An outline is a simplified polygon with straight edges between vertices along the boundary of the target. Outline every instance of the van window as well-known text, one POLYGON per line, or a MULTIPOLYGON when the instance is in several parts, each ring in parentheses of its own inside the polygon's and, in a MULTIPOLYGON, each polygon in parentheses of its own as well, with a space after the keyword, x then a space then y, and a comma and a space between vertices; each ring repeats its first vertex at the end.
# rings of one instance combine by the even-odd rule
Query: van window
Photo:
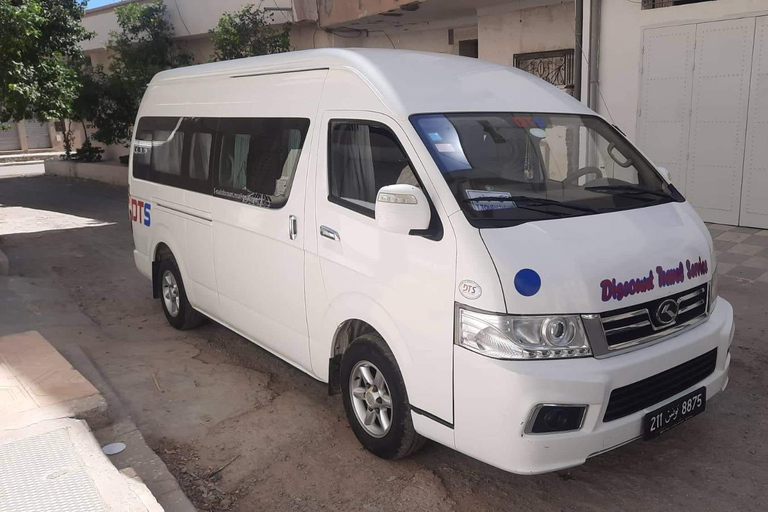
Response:
POLYGON ((145 117, 139 120, 133 150, 133 177, 202 193, 210 193, 210 184, 209 180, 212 148, 218 122, 217 118, 145 117))
POLYGON ((180 129, 183 119, 176 117, 145 117, 140 120, 133 149, 134 155, 133 169, 135 177, 152 180, 152 175, 156 173, 177 176, 182 176, 182 157, 184 141, 184 134, 180 129))
POLYGON ((194 180, 200 180, 207 181, 209 176, 210 159, 213 142, 213 134, 209 133, 192 133, 190 148, 191 153, 190 158, 189 177, 194 180))
POLYGON ((410 162, 394 134, 385 126, 377 123, 358 121, 332 121, 330 126, 329 163, 329 173, 330 199, 361 213, 373 217, 375 209, 375 200, 378 190, 385 186, 395 184, 408 184, 420 187, 410 162))
POLYGON ((651 165, 617 130, 598 117, 589 115, 532 113, 448 113, 411 115, 411 122, 429 151, 469 222, 476 228, 508 227, 532 221, 597 214, 633 209, 684 200, 674 187, 664 181, 651 165))
POLYGON ((225 198, 267 208, 281 208, 288 198, 292 181, 309 126, 309 120, 288 118, 280 119, 251 119, 235 118, 220 120, 218 130, 219 136, 217 146, 217 171, 214 188, 214 195, 225 198))

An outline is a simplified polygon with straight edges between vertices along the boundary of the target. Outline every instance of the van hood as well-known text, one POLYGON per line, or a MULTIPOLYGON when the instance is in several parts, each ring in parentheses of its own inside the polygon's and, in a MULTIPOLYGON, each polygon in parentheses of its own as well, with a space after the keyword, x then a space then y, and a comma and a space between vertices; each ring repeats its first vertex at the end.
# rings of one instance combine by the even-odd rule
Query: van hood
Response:
POLYGON ((514 227, 479 230, 499 274, 508 314, 586 314, 614 310, 642 303, 689 289, 708 281, 715 270, 712 258, 712 243, 708 230, 688 203, 669 203, 655 206, 595 215, 531 222, 514 227))

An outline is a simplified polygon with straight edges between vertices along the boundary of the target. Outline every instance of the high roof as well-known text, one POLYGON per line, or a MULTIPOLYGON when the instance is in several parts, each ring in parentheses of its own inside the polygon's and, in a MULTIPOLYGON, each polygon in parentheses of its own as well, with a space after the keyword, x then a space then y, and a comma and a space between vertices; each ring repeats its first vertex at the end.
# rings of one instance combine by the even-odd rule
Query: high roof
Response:
POLYGON ((153 85, 179 80, 209 77, 231 77, 319 69, 349 69, 367 82, 395 115, 404 117, 416 113, 461 112, 546 112, 593 113, 588 108, 564 92, 526 72, 476 59, 445 54, 400 50, 378 49, 342 49, 335 48, 299 51, 178 68, 159 73, 152 80, 153 85))

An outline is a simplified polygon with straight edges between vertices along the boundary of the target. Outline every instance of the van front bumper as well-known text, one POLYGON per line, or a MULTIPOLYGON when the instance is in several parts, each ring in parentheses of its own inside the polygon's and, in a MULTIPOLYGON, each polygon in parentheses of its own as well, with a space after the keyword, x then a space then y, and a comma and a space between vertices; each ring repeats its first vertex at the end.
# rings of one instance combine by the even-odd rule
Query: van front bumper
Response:
POLYGON ((491 359, 458 346, 454 346, 454 395, 455 399, 454 432, 455 446, 458 451, 507 471, 523 474, 537 474, 575 466, 584 463, 587 458, 617 447, 641 437, 643 419, 646 413, 706 385, 708 400, 727 387, 731 345, 733 334, 733 312, 731 304, 719 297, 708 320, 688 331, 654 345, 604 359, 589 358, 549 361, 507 361, 491 359), (609 422, 604 422, 603 418, 612 390, 644 379, 691 360, 716 348, 717 352, 715 371, 703 380, 683 391, 646 409, 609 422), (563 433, 525 434, 525 428, 535 407, 540 404, 588 404, 588 409, 580 430, 563 433))

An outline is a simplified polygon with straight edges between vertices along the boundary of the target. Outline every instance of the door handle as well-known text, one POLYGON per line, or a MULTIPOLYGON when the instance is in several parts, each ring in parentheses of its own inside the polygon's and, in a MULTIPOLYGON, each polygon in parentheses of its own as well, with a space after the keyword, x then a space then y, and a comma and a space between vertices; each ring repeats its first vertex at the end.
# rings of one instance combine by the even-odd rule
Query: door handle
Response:
POLYGON ((340 241, 340 237, 338 232, 326 226, 322 225, 320 227, 320 235, 331 240, 340 241))
POLYGON ((289 236, 290 240, 295 240, 297 236, 297 217, 294 215, 290 215, 289 218, 289 236))

